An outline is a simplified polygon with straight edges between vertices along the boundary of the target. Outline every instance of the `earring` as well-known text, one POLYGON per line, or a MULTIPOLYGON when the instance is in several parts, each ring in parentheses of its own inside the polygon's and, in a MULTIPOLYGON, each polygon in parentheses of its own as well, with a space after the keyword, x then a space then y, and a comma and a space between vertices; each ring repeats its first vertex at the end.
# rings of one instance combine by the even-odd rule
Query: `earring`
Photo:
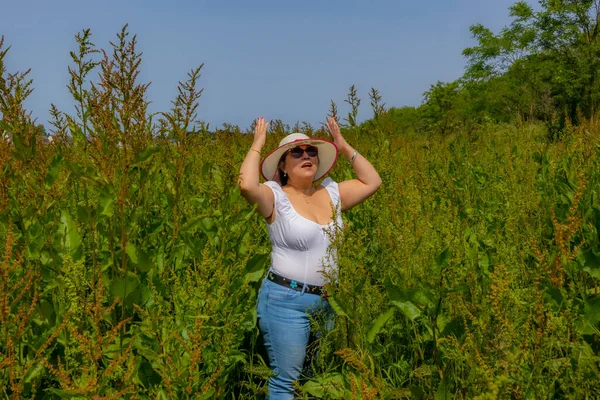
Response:
POLYGON ((284 176, 283 174, 284 178, 287 178, 287 173, 284 172, 284 176))

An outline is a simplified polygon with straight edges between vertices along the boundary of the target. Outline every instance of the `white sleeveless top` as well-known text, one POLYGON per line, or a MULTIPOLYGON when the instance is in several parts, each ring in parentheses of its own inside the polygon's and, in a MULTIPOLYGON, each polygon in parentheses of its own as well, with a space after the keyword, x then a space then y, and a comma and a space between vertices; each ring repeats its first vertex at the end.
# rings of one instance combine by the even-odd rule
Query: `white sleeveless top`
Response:
POLYGON ((275 273, 292 280, 313 285, 324 285, 325 279, 322 272, 332 273, 337 271, 337 256, 336 251, 331 244, 338 230, 342 228, 341 207, 338 184, 330 178, 326 178, 321 184, 326 189, 335 208, 333 221, 325 225, 321 225, 298 214, 280 185, 274 181, 269 181, 264 184, 271 188, 274 194, 274 207, 275 219, 272 224, 267 224, 270 239, 272 244, 271 269, 275 273))

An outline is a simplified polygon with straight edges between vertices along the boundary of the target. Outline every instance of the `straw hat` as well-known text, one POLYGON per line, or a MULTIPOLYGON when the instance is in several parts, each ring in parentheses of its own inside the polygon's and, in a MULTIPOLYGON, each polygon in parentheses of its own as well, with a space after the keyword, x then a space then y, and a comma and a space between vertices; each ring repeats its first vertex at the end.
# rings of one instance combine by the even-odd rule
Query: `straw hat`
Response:
POLYGON ((288 135, 280 142, 278 147, 266 156, 262 162, 260 168, 262 176, 266 180, 272 180, 277 170, 279 160, 286 151, 300 145, 311 145, 317 147, 319 151, 319 165, 313 181, 317 181, 323 177, 328 173, 335 163, 337 158, 338 152, 337 146, 333 142, 319 138, 313 138, 301 133, 293 133, 288 135))

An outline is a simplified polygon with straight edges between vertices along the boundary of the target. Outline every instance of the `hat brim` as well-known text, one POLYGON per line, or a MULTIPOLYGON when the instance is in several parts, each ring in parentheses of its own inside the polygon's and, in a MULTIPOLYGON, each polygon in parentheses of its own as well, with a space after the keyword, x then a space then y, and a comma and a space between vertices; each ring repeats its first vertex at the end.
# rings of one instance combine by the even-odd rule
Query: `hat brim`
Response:
POLYGON ((299 145, 313 145, 319 149, 319 166, 315 175, 313 182, 322 178, 334 167, 338 154, 338 150, 336 145, 332 142, 324 139, 316 138, 311 138, 307 139, 298 139, 285 144, 277 148, 267 155, 263 160, 260 167, 261 174, 266 181, 273 180, 278 166, 279 161, 283 154, 288 150, 299 145))

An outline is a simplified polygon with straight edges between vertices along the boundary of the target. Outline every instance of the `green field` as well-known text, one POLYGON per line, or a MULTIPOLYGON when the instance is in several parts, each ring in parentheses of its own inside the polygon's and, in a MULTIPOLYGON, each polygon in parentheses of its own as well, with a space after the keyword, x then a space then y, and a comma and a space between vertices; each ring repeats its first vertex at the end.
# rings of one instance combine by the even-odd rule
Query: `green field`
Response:
MULTIPOLYGON (((146 85, 136 82, 139 57, 123 36, 112 54, 97 66, 85 63, 89 55, 84 38, 73 58, 71 91, 78 108, 72 115, 54 109, 54 141, 42 144, 44 131, 22 107, 29 88, 26 76, 0 80, 1 131, 13 133, 13 144, 0 140, 0 392, 4 398, 193 399, 263 399, 269 370, 256 323, 255 303, 258 287, 268 265, 270 247, 264 222, 245 202, 236 185, 240 165, 252 142, 252 135, 230 127, 210 131, 195 121, 199 68, 182 85, 172 110, 156 116, 147 112, 146 85), (92 66, 101 71, 99 79, 89 82, 92 66)), ((380 110, 379 117, 359 125, 350 121, 343 129, 345 139, 371 161, 384 181, 376 195, 344 215, 345 227, 339 246, 340 277, 330 301, 336 313, 335 327, 314 343, 312 361, 298 387, 299 396, 336 399, 599 398, 600 390, 599 328, 600 230, 600 124, 591 122, 561 125, 560 138, 549 135, 548 124, 518 119, 510 122, 482 121, 440 132, 439 125, 423 132, 407 132, 394 120, 394 110, 380 110)), ((350 165, 341 158, 330 175, 338 181, 353 177, 350 165)), ((288 128, 274 123, 265 148, 274 148, 288 128)), ((305 127, 308 134, 322 135, 326 133, 305 127)))

